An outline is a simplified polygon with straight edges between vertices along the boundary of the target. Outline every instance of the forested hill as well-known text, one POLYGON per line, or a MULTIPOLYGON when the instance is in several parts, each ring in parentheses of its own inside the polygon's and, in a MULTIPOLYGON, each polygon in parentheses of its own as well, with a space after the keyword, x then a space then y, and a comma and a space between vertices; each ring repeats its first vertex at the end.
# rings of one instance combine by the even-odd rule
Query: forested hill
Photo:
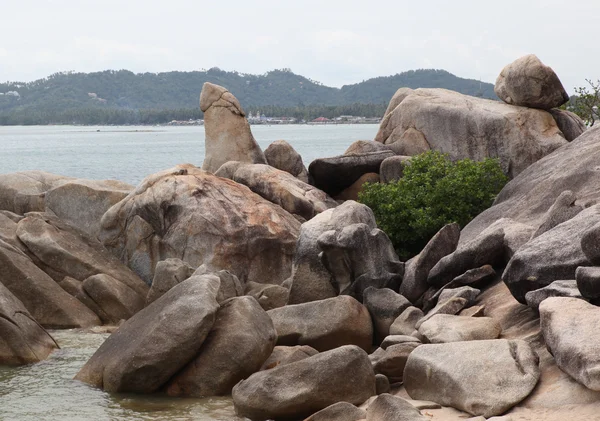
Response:
POLYGON ((262 75, 251 75, 225 71, 214 68, 207 71, 152 73, 135 74, 126 70, 89 73, 58 73, 46 78, 28 83, 0 83, 0 105, 0 113, 5 114, 14 110, 53 111, 95 107, 137 110, 144 109, 189 109, 198 107, 199 94, 204 82, 212 82, 226 87, 238 98, 244 107, 274 106, 289 107, 316 105, 380 104, 387 103, 399 87, 417 87, 446 88, 466 94, 496 99, 492 84, 457 77, 443 70, 416 70, 385 77, 374 78, 356 84, 344 86, 340 89, 328 87, 287 70, 274 70, 262 75), (17 98, 16 94, 6 95, 10 91, 19 93, 17 98))

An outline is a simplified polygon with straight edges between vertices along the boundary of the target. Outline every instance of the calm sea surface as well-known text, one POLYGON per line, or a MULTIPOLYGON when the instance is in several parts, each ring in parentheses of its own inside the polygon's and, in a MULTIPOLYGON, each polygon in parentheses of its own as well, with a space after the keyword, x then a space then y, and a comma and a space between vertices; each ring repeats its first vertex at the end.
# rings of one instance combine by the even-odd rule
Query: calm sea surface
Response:
MULTIPOLYGON (((191 163, 200 167, 204 158, 204 126, 182 127, 138 127, 130 126, 118 127, 62 126, 0 127, 0 174, 28 170, 42 170, 57 174, 89 179, 116 179, 137 185, 145 176, 181 163, 191 163)), ((330 125, 320 126, 298 125, 270 126, 252 126, 253 135, 263 150, 273 141, 281 139, 288 141, 302 156, 306 166, 314 159, 341 154, 355 140, 373 140, 379 125, 330 125)))
MULTIPOLYGON (((16 368, 0 367, 0 421, 28 421, 51 420, 76 421, 91 420, 130 421, 229 421, 235 419, 230 398, 190 399, 169 398, 158 395, 113 395, 72 380, 76 373, 106 338, 105 334, 84 333, 76 330, 50 332, 62 348, 39 364, 16 368)), ((94 127, 46 126, 40 127, 0 127, 0 174, 28 170, 42 170, 58 174, 91 179, 116 179, 136 184, 149 174, 186 162, 201 166, 204 156, 204 127, 94 127)), ((287 126, 252 126, 252 132, 263 150, 272 142, 279 139, 288 140, 302 156, 306 165, 316 158, 341 154, 353 141, 374 139, 378 125, 342 125, 320 126, 291 125, 287 126)))

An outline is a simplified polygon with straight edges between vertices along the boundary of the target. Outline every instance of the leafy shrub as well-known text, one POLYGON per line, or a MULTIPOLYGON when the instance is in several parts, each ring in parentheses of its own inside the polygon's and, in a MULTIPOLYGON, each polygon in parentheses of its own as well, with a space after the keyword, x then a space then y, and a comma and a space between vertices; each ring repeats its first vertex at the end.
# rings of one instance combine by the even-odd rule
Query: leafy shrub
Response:
POLYGON ((448 223, 456 222, 462 227, 493 203, 494 199, 508 180, 502 171, 498 160, 489 158, 479 162, 468 159, 452 162, 447 155, 432 150, 412 158, 406 167, 403 176, 399 181, 387 184, 367 184, 359 197, 359 201, 370 207, 374 212, 379 228, 388 234, 400 258, 407 259, 420 252, 435 233, 448 223))

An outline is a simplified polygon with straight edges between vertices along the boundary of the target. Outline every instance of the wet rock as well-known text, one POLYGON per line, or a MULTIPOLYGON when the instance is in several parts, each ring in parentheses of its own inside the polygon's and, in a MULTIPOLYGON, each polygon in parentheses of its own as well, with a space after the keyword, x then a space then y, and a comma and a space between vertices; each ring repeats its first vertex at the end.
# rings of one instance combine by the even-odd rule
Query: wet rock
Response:
POLYGON ((365 173, 356 181, 351 185, 335 196, 335 199, 340 201, 351 200, 358 200, 360 194, 364 189, 364 185, 368 183, 371 184, 379 183, 380 179, 379 174, 375 173, 365 173))
POLYGON ((565 110, 555 108, 548 111, 553 117, 557 125, 569 143, 588 129, 584 121, 575 113, 565 110))
POLYGON ((526 342, 519 340, 496 339, 490 340, 421 345, 410 354, 404 372, 404 384, 409 395, 414 399, 430 400, 445 406, 450 406, 473 414, 488 417, 502 414, 528 396, 537 383, 540 375, 537 356, 526 342))
POLYGON ((262 308, 266 311, 285 306, 287 303, 289 295, 289 290, 283 286, 266 284, 261 284, 253 282, 248 282, 246 286, 245 294, 253 297, 258 301, 262 308))
MULTIPOLYGON (((583 299, 577 285, 577 281, 573 280, 561 280, 553 282, 547 286, 536 290, 530 291, 525 295, 525 298, 528 306, 537 310, 539 309, 541 302, 550 297, 567 297, 583 299)), ((585 268, 578 268, 577 273, 579 273, 579 270, 585 268)))
POLYGON ((252 135, 249 124, 238 100, 228 90, 221 86, 206 82, 203 86, 200 98, 200 108, 204 114, 205 141, 206 149, 205 158, 201 169, 213 173, 218 170, 220 166, 229 161, 238 161, 242 162, 266 164, 265 156, 252 135))
POLYGON ((322 191, 300 180, 289 173, 275 168, 268 165, 233 162, 227 162, 227 171, 218 170, 214 175, 227 178, 249 187, 252 191, 270 202, 280 206, 287 211, 308 220, 327 209, 337 207, 338 203, 322 191))
POLYGON ((407 308, 396 318, 392 324, 389 329, 389 335, 410 335, 414 332, 417 322, 425 316, 423 312, 418 308, 412 306, 407 308))
POLYGON ((167 394, 171 396, 217 396, 230 394, 233 387, 241 380, 260 370, 261 366, 273 351, 277 335, 270 318, 253 297, 237 297, 225 302, 217 312, 216 319, 209 334, 203 343, 198 355, 190 362, 170 381, 166 387, 167 394))
POLYGON ((280 170, 288 172, 301 181, 305 183, 309 183, 308 176, 308 172, 303 163, 302 158, 298 152, 287 142, 284 140, 277 140, 269 145, 264 152, 265 157, 269 165, 280 170))
POLYGON ((364 292, 363 304, 368 310, 373 321, 375 333, 375 339, 376 343, 380 343, 390 332, 390 327, 399 315, 412 304, 403 296, 388 288, 383 288, 379 289, 372 287, 368 287, 364 292))
POLYGON ((364 291, 369 287, 397 290, 402 280, 404 265, 398 258, 391 242, 385 233, 377 228, 373 229, 367 224, 363 223, 349 225, 339 230, 326 231, 319 236, 317 242, 319 247, 323 252, 320 260, 332 275, 336 289, 342 294, 348 294, 362 301, 364 291))
POLYGON ((275 346, 272 353, 262 365, 261 370, 267 370, 282 365, 288 364, 305 359, 314 355, 318 354, 318 351, 311 347, 306 345, 299 346, 275 346))
POLYGON ((258 420, 271 419, 302 418, 310 415, 340 401, 358 405, 376 393, 375 384, 375 376, 366 353, 356 346, 344 346, 308 358, 300 361, 256 373, 236 385, 232 394, 235 410, 238 415, 258 420), (348 381, 348 372, 352 372, 352 381, 348 381))
POLYGON ((359 302, 348 296, 339 296, 334 298, 295 305, 289 305, 268 311, 278 335, 277 345, 308 345, 321 352, 345 345, 356 345, 367 351, 370 350, 373 337, 373 330, 371 318, 367 309, 359 302))
POLYGON ((196 356, 213 325, 219 306, 216 299, 219 288, 219 282, 196 282, 192 279, 188 279, 173 288, 127 321, 103 343, 77 374, 75 379, 110 392, 152 393, 156 391, 196 356))
POLYGON ((309 173, 313 180, 316 187, 324 191, 334 197, 350 186, 363 175, 369 173, 379 173, 380 166, 384 159, 396 155, 390 149, 385 151, 373 152, 361 154, 343 155, 327 158, 320 158, 311 162, 309 166, 309 173))
POLYGON ((388 394, 382 394, 375 399, 368 407, 366 421, 388 421, 392 420, 403 421, 425 421, 429 419, 422 415, 419 410, 412 405, 407 401, 401 398, 388 394))
POLYGON ((237 183, 211 175, 190 165, 183 165, 147 177, 130 196, 111 208, 103 217, 101 238, 105 246, 119 257, 143 279, 149 284, 153 278, 155 265, 160 261, 173 257, 180 258, 194 268, 203 265, 210 271, 228 270, 234 274, 244 283, 248 280, 259 282, 279 284, 289 276, 300 224, 294 217, 280 207, 269 202, 237 183))
POLYGON ((565 297, 550 297, 542 302, 539 307, 541 328, 548 348, 554 357, 559 368, 568 374, 579 383, 592 390, 600 391, 600 343, 598 339, 598 328, 600 324, 600 312, 599 308, 580 299, 565 297))
POLYGON ((20 365, 36 363, 43 360, 58 347, 56 343, 47 331, 39 325, 16 296, 0 283, 0 365, 20 365))
POLYGON ((154 301, 176 285, 189 278, 194 273, 194 269, 190 265, 178 258, 170 258, 165 260, 158 262, 156 266, 154 275, 151 286, 146 298, 146 305, 148 305, 154 301))
POLYGON ((429 273, 436 264, 444 257, 452 253, 456 250, 460 236, 460 228, 458 224, 455 223, 446 225, 431 239, 420 253, 406 263, 404 277, 399 292, 407 298, 414 304, 429 287, 427 280, 429 273))
POLYGON ((103 312, 108 319, 107 323, 115 323, 121 320, 127 320, 144 307, 145 303, 144 298, 122 282, 106 274, 97 274, 90 277, 83 281, 82 287, 85 292, 103 312))
POLYGON ((366 411, 362 410, 351 404, 346 402, 338 402, 320 411, 305 419, 304 421, 356 421, 363 420, 366 416, 366 411))
POLYGON ((494 90, 498 97, 508 104, 547 110, 560 106, 568 101, 569 97, 555 72, 549 67, 543 64, 536 55, 531 54, 522 57, 504 67, 497 79, 494 90))
POLYGON ((334 297, 339 294, 340 290, 332 275, 322 263, 319 255, 322 251, 317 242, 318 238, 325 232, 332 230, 340 230, 349 225, 363 222, 372 228, 376 228, 375 218, 371 209, 366 206, 353 201, 347 201, 336 208, 328 210, 316 216, 312 219, 302 224, 295 252, 290 283, 291 285, 289 300, 289 304, 295 304, 334 297))
POLYGON ((419 329, 419 333, 425 337, 429 343, 440 343, 496 339, 500 336, 502 329, 498 322, 489 317, 468 317, 452 315, 437 314, 420 325, 419 329))

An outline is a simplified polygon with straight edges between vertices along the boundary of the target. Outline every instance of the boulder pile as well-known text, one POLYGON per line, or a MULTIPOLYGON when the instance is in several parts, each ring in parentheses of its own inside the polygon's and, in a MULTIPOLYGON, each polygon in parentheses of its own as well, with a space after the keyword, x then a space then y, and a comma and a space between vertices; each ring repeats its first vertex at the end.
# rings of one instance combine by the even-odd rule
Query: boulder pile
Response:
POLYGON ((41 361, 58 347, 44 328, 85 328, 102 324, 120 325, 80 370, 74 379, 113 393, 161 393, 182 398, 231 395, 237 415, 252 420, 360 421, 490 419, 543 420, 559 407, 569 406, 575 419, 579 405, 600 409, 600 348, 595 339, 600 321, 600 236, 600 128, 576 132, 577 121, 553 109, 566 99, 556 74, 529 55, 504 68, 495 88, 503 103, 473 98, 443 90, 400 89, 392 99, 376 140, 355 142, 344 155, 313 161, 306 170, 300 157, 287 142, 278 141, 263 153, 255 142, 238 100, 224 88, 206 83, 200 98, 206 121, 206 158, 202 170, 188 163, 148 176, 135 188, 108 182, 86 182, 42 173, 0 175, 0 364, 26 364, 41 361), (511 179, 491 207, 462 229, 456 224, 445 225, 415 258, 401 262, 388 236, 378 228, 372 210, 353 200, 365 180, 399 180, 412 155, 434 148, 457 158, 498 157, 511 179), (85 218, 77 207, 94 206, 85 218))

